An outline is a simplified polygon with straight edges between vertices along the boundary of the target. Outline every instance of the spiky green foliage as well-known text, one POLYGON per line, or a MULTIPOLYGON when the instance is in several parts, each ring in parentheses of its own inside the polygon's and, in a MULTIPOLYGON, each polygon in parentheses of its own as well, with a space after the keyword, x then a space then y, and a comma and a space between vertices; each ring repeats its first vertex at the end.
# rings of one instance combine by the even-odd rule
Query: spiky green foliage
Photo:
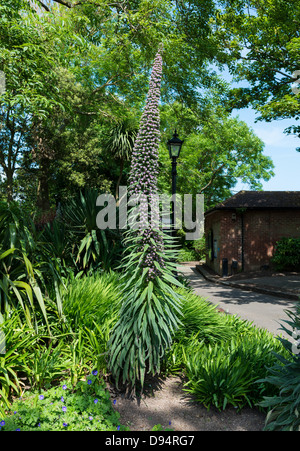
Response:
MULTIPOLYGON (((172 261, 168 262, 165 258, 165 269, 152 280, 147 280, 147 268, 142 268, 141 263, 149 250, 146 244, 141 252, 132 251, 123 261, 125 273, 120 283, 124 282, 122 305, 118 321, 112 332, 109 345, 110 353, 109 366, 117 382, 122 376, 122 383, 129 382, 132 387, 139 381, 142 386, 146 372, 153 374, 159 373, 161 369, 161 360, 172 343, 173 337, 180 323, 181 311, 181 296, 175 292, 171 285, 181 285, 172 275, 173 267, 172 261)), ((138 237, 128 236, 125 244, 134 248, 140 243, 138 237)), ((165 247, 168 247, 167 238, 165 247)))
POLYGON ((296 312, 288 311, 289 320, 285 321, 289 327, 282 326, 282 329, 287 333, 290 338, 289 340, 279 338, 288 354, 288 357, 276 354, 277 360, 272 367, 270 367, 266 378, 260 382, 270 384, 277 389, 277 395, 266 397, 261 405, 269 410, 267 415, 265 429, 273 431, 300 431, 300 352, 299 348, 300 328, 300 307, 298 306, 296 312))

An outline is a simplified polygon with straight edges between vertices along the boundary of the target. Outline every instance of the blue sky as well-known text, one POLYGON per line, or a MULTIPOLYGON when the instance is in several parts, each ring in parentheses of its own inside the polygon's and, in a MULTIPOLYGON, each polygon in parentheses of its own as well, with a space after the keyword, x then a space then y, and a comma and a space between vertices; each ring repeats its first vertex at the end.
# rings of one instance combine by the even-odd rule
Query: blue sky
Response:
MULTIPOLYGON (((265 144, 264 154, 271 157, 275 166, 274 170, 275 176, 271 178, 268 182, 262 182, 264 191, 300 191, 300 176, 299 172, 300 160, 300 153, 295 150, 298 147, 300 147, 300 139, 295 137, 284 134, 284 129, 296 122, 289 120, 274 121, 270 123, 261 121, 255 123, 256 113, 252 108, 238 110, 234 110, 233 115, 238 117, 245 122, 253 129, 255 133, 265 144)), ((235 192, 243 189, 250 190, 247 184, 238 183, 234 189, 235 192)))
MULTIPOLYGON (((233 116, 238 117, 254 130, 255 134, 263 141, 265 145, 264 154, 271 157, 275 167, 273 171, 276 174, 268 182, 262 181, 263 190, 268 191, 300 191, 300 176, 299 172, 300 160, 300 152, 296 152, 296 148, 300 146, 300 138, 285 134, 284 129, 295 124, 295 120, 281 120, 270 122, 258 121, 260 122, 254 122, 259 115, 251 107, 232 111, 233 116)), ((214 67, 221 77, 233 87, 246 87, 248 82, 244 81, 239 83, 233 82, 228 70, 224 68, 221 73, 214 67)), ((235 193, 241 190, 249 190, 249 185, 238 182, 232 191, 235 193)))

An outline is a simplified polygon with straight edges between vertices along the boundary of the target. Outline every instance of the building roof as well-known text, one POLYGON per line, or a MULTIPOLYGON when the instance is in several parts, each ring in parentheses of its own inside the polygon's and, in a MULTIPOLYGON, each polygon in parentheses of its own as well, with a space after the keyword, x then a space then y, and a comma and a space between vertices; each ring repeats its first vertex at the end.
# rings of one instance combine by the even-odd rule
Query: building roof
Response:
POLYGON ((207 211, 206 214, 210 213, 217 210, 229 210, 242 208, 251 209, 300 209, 300 191, 241 191, 228 199, 218 204, 213 208, 207 211))

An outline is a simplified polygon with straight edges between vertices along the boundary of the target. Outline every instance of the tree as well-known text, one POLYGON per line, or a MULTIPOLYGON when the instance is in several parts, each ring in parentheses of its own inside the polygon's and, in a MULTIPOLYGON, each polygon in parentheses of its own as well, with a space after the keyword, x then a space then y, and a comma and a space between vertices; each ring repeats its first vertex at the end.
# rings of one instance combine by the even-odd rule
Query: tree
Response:
MULTIPOLYGON (((183 194, 204 194, 207 208, 231 195, 230 191, 235 185, 238 179, 249 184, 250 189, 261 189, 261 180, 269 180, 273 175, 273 164, 271 159, 263 154, 264 144, 244 122, 229 115, 221 105, 217 106, 217 100, 213 99, 213 103, 208 102, 206 110, 194 111, 184 108, 179 103, 171 106, 166 106, 163 115, 163 121, 166 126, 164 133, 164 143, 170 137, 173 130, 168 127, 170 123, 181 124, 180 134, 185 140, 178 163, 178 193, 183 194)), ((161 190, 169 193, 171 185, 171 174, 169 158, 165 143, 161 148, 160 157, 161 166, 159 184, 161 190)))
MULTIPOLYGON (((219 60, 222 64, 226 63, 237 81, 246 80, 250 86, 232 89, 229 105, 230 109, 244 107, 251 104, 260 114, 259 120, 269 121, 288 118, 298 121, 300 110, 300 90, 292 90, 293 84, 299 76, 299 60, 300 38, 299 30, 300 22, 300 3, 292 0, 236 0, 232 1, 224 0, 220 2, 222 6, 215 20, 216 33, 219 43, 223 50, 219 60)), ((285 131, 300 136, 300 127, 296 124, 285 131)))
POLYGON ((23 158, 25 153, 29 151, 28 141, 31 130, 33 117, 43 117, 45 113, 60 105, 55 86, 54 62, 53 53, 41 34, 35 18, 25 2, 21 0, 14 2, 10 0, 4 0, 0 6, 0 69, 4 72, 6 79, 6 90, 0 97, 0 118, 1 122, 0 131, 1 144, 0 153, 0 163, 5 174, 6 180, 7 199, 11 201, 13 197, 15 173, 23 158))

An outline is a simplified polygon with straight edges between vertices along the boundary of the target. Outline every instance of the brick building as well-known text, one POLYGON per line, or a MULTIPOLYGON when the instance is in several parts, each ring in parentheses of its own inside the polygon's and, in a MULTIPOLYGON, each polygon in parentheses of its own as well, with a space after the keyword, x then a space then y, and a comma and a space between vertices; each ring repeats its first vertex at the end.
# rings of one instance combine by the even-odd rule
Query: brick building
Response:
POLYGON ((283 237, 300 237, 300 192, 250 191, 241 191, 235 195, 211 209, 205 213, 205 232, 207 248, 206 264, 219 274, 230 274, 237 271, 249 271, 271 266, 271 261, 276 241, 283 237))

